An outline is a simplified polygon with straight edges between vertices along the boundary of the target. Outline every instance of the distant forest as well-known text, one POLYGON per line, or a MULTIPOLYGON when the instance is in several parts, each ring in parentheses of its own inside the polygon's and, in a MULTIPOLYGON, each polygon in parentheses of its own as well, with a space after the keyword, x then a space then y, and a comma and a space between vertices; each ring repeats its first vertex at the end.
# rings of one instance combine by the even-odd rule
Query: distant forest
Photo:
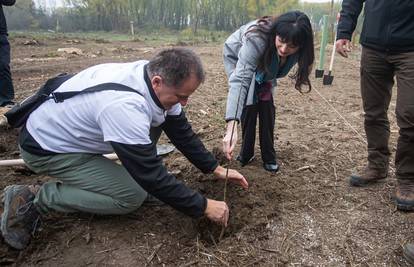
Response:
POLYGON ((334 14, 341 9, 337 2, 332 7, 330 3, 306 3, 296 0, 65 0, 65 7, 61 7, 52 9, 43 7, 31 0, 17 0, 14 7, 4 7, 8 25, 10 30, 45 30, 62 32, 95 31, 129 32, 131 22, 137 30, 152 31, 160 29, 177 30, 191 29, 194 34, 200 29, 212 31, 230 31, 255 18, 265 15, 276 15, 291 10, 301 10, 307 13, 311 19, 315 29, 319 28, 319 22, 323 14, 330 15, 332 9, 334 14))

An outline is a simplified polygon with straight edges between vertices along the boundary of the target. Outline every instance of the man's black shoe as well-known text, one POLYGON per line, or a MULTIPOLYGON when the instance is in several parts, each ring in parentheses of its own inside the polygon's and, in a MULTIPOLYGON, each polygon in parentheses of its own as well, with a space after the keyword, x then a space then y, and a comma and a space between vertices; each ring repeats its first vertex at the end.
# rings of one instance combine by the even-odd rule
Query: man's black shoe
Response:
POLYGON ((245 160, 240 156, 242 155, 238 155, 236 159, 236 160, 240 162, 241 166, 243 167, 250 163, 254 160, 255 157, 253 155, 249 160, 245 160))
POLYGON ((16 103, 12 101, 7 101, 9 102, 6 102, 1 105, 0 106, 0 107, 4 107, 9 109, 13 108, 16 104, 16 103))
POLYGON ((273 172, 275 173, 278 172, 279 168, 279 165, 274 163, 264 163, 263 166, 266 171, 273 172))

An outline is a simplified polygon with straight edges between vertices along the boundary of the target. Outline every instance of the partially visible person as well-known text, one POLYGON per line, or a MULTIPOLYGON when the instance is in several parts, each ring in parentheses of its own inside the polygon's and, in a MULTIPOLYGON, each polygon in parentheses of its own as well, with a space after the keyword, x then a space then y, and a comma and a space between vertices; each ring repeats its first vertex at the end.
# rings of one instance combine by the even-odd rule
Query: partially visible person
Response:
POLYGON ((388 175, 389 168, 390 150, 388 145, 390 133, 390 128, 387 113, 391 98, 395 77, 397 84, 397 94, 395 111, 399 133, 395 158, 396 175, 397 181, 395 201, 399 210, 414 211, 414 1, 400 0, 389 1, 385 0, 343 0, 337 32, 336 51, 344 57, 348 56, 352 34, 356 26, 358 17, 364 7, 364 20, 360 41, 362 48, 360 73, 361 91, 364 113, 364 123, 368 146, 368 161, 364 169, 358 174, 351 175, 350 184, 354 186, 366 186, 384 180, 388 175))
MULTIPOLYGON (((51 176, 57 179, 46 183, 39 187, 23 185, 12 185, 5 188, 4 201, 4 210, 1 220, 1 231, 6 243, 17 249, 24 249, 30 241, 32 232, 41 214, 46 214, 51 211, 66 212, 82 212, 111 215, 129 213, 140 207, 146 200, 156 198, 189 216, 196 217, 206 216, 210 220, 226 226, 229 218, 229 208, 225 202, 209 199, 197 192, 193 191, 167 171, 156 151, 156 144, 151 135, 151 128, 160 127, 179 150, 199 169, 205 173, 212 173, 219 179, 226 179, 226 171, 206 148, 194 132, 186 117, 182 107, 186 105, 190 96, 204 80, 204 71, 200 60, 196 54, 189 49, 175 48, 162 51, 149 61, 144 60, 128 63, 101 64, 86 69, 60 84, 57 79, 47 85, 58 85, 56 92, 90 91, 59 102, 55 95, 38 107, 29 117, 19 136, 19 142, 22 157, 29 168, 37 173, 51 176), (115 151, 123 165, 115 163, 101 155, 115 151)), ((245 178, 237 171, 230 169, 228 173, 228 179, 246 189, 248 184, 245 178)))
POLYGON ((11 76, 10 67, 10 45, 7 36, 8 36, 6 20, 4 14, 3 9, 3 5, 7 6, 11 6, 15 4, 15 0, 0 0, 0 106, 3 107, 9 105, 13 105, 14 94, 14 90, 11 76))
POLYGON ((414 266, 414 243, 408 243, 404 245, 403 250, 403 255, 404 257, 411 266, 414 266))
POLYGON ((223 151, 228 159, 232 158, 234 149, 237 142, 237 126, 241 120, 242 136, 242 144, 240 153, 237 158, 243 166, 252 161, 254 156, 257 116, 259 117, 259 135, 262 161, 264 169, 271 172, 276 172, 280 169, 277 161, 274 142, 275 112, 273 97, 278 78, 286 76, 293 66, 297 65, 297 71, 291 76, 295 81, 295 88, 302 93, 302 86, 306 85, 310 92, 311 88, 309 77, 314 59, 313 31, 308 17, 300 11, 291 11, 275 17, 266 16, 242 26, 242 27, 228 37, 224 45, 224 65, 229 84, 229 89, 225 119, 227 123, 226 133, 223 142, 223 151))

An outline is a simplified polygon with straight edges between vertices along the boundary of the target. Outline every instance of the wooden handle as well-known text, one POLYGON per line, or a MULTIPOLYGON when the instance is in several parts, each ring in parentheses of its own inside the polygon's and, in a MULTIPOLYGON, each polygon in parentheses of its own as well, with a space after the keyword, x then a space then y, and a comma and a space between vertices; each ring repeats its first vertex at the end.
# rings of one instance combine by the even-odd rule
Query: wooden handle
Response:
POLYGON ((334 42, 332 50, 332 52, 329 68, 329 72, 331 72, 333 67, 334 57, 335 56, 336 48, 335 42, 334 42))
MULTIPOLYGON (((23 160, 24 159, 13 159, 11 160, 0 160, 0 167, 21 166, 24 166, 25 164, 23 160)), ((104 156, 109 159, 112 160, 117 160, 118 158, 118 156, 114 153, 110 154, 105 154, 104 156)))

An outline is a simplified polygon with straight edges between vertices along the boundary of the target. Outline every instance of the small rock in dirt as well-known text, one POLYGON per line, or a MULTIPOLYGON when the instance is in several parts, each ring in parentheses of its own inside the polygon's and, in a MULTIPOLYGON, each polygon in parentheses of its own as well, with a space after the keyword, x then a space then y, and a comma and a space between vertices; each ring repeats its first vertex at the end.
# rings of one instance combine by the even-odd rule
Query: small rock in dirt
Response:
POLYGON ((97 55, 92 53, 88 53, 87 52, 86 57, 92 58, 96 58, 97 56, 97 55))
POLYGON ((40 45, 38 41, 34 39, 30 40, 28 40, 23 43, 23 45, 40 45))
POLYGON ((208 114, 208 112, 202 109, 200 109, 199 111, 199 115, 200 114, 204 116, 208 114))
POLYGON ((73 39, 66 40, 66 43, 75 44, 79 44, 82 42, 80 40, 74 39, 73 39))
POLYGON ((72 47, 67 47, 69 48, 59 48, 58 47, 57 52, 61 52, 69 54, 82 55, 83 53, 83 51, 81 49, 72 47))
POLYGON ((181 170, 171 170, 173 171, 169 171, 169 173, 175 176, 179 176, 177 175, 181 174, 181 170))

